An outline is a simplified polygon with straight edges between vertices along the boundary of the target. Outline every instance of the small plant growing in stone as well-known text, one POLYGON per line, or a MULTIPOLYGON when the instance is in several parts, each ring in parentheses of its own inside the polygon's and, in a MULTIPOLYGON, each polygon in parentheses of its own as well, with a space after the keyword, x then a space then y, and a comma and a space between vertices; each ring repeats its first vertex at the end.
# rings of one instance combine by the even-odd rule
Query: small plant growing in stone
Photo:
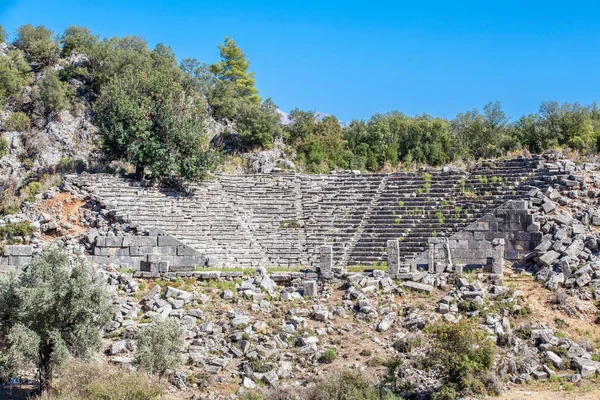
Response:
POLYGON ((331 364, 337 358, 337 354, 334 348, 328 348, 323 354, 320 359, 321 363, 331 364))
POLYGON ((426 172, 422 175, 423 180, 427 182, 431 181, 432 177, 432 175, 426 172))
POLYGON ((445 219, 444 216, 443 212, 439 211, 436 212, 436 217, 438 221, 439 224, 443 224, 445 219))

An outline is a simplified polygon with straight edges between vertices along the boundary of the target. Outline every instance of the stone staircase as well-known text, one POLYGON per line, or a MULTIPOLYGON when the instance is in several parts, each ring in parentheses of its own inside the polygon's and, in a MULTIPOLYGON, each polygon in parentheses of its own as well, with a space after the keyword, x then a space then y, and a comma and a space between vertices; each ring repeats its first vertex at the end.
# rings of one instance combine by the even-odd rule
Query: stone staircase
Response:
POLYGON ((234 266, 311 266, 317 263, 319 246, 332 245, 335 265, 371 265, 385 260, 386 240, 399 238, 401 258, 405 261, 426 250, 429 238, 450 236, 508 200, 522 198, 533 187, 543 187, 556 172, 538 168, 538 159, 519 159, 482 162, 467 172, 452 169, 423 172, 407 172, 388 174, 349 174, 303 175, 291 173, 245 176, 220 175, 215 179, 192 185, 186 193, 167 188, 148 187, 138 181, 119 178, 104 174, 69 176, 66 180, 83 188, 108 207, 117 210, 117 215, 144 228, 159 228, 201 253, 215 257, 219 265, 234 266))

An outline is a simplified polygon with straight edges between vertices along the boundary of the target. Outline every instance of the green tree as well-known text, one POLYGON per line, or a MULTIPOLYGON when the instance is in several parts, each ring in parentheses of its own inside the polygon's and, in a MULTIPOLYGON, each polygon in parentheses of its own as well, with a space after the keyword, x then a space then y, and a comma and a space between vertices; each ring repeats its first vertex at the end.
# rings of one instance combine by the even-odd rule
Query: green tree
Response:
POLYGON ((37 109, 42 115, 50 115, 52 112, 59 113, 70 108, 75 94, 72 86, 67 83, 60 80, 59 73, 54 70, 48 70, 43 78, 39 81, 36 89, 33 94, 34 101, 37 109))
POLYGON ((31 80, 33 75, 31 69, 24 56, 22 51, 18 50, 9 50, 6 57, 0 56, 0 108, 4 107, 8 101, 15 103, 20 99, 25 87, 31 80))
POLYGON ((11 281, 0 286, 0 297, 2 304, 11 307, 0 314, 0 332, 4 332, 2 338, 8 345, 8 353, 13 363, 22 366, 30 362, 37 366, 40 376, 40 391, 44 392, 49 389, 55 367, 61 364, 69 354, 75 357, 88 357, 100 348, 102 344, 100 328, 109 320, 112 308, 109 294, 101 277, 96 274, 92 266, 81 257, 71 258, 65 251, 50 248, 33 259, 32 265, 11 281))
POLYGON ((184 346, 183 331, 178 320, 171 318, 155 317, 150 323, 139 332, 135 356, 135 362, 140 368, 145 369, 153 373, 158 373, 161 379, 167 370, 175 368, 180 365, 181 361, 180 354, 184 346))
POLYGON ((89 29, 85 27, 69 26, 61 36, 62 52, 62 57, 67 57, 73 53, 78 53, 91 54, 92 50, 99 42, 99 38, 97 35, 93 35, 89 29))
POLYGON ((244 52, 238 47, 234 39, 226 36, 224 44, 218 46, 220 52, 221 60, 211 66, 211 71, 221 80, 231 82, 234 90, 237 96, 244 98, 255 104, 259 104, 261 100, 255 87, 255 77, 254 73, 248 72, 249 63, 244 52))
POLYGON ((205 103, 201 93, 187 83, 186 75, 175 64, 174 57, 167 53, 156 53, 151 56, 151 62, 146 69, 139 71, 135 68, 117 74, 103 90, 94 107, 97 125, 103 135, 104 149, 109 159, 121 159, 129 162, 135 166, 138 176, 142 177, 146 175, 162 180, 167 180, 175 177, 187 180, 196 179, 208 169, 212 161, 211 154, 206 148, 206 138, 203 131, 203 122, 205 103))
POLYGON ((8 38, 8 34, 2 25, 0 25, 0 43, 4 43, 7 42, 8 38))
POLYGON ((59 46, 57 41, 53 40, 52 35, 52 31, 43 26, 39 26, 35 27, 29 24, 18 28, 16 37, 13 44, 24 52, 25 56, 29 62, 41 66, 53 65, 58 61, 59 55, 59 46))
POLYGON ((281 135, 282 130, 279 116, 276 105, 268 98, 266 101, 257 106, 251 103, 243 102, 244 107, 241 108, 236 125, 237 130, 243 143, 247 146, 252 147, 260 147, 269 148, 273 146, 274 136, 281 135))

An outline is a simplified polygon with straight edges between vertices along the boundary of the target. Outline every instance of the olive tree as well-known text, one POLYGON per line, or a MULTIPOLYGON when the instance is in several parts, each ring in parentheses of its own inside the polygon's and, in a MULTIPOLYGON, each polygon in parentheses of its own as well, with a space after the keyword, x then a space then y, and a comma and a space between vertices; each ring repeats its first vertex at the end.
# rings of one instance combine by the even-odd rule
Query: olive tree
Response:
POLYGON ((137 337, 138 341, 135 356, 135 363, 141 368, 149 371, 152 373, 158 373, 161 378, 167 370, 177 367, 181 362, 180 354, 184 344, 183 335, 183 331, 178 320, 174 318, 166 318, 158 316, 154 318, 148 325, 141 330, 137 337))
POLYGON ((44 392, 49 389, 54 369, 69 356, 86 358, 101 348, 101 327, 109 320, 112 310, 111 299, 104 282, 89 263, 81 257, 73 257, 60 249, 48 249, 33 259, 32 265, 0 286, 0 297, 2 304, 11 306, 0 313, 0 342, 5 344, 10 364, 22 368, 34 364, 39 371, 40 391, 44 392))

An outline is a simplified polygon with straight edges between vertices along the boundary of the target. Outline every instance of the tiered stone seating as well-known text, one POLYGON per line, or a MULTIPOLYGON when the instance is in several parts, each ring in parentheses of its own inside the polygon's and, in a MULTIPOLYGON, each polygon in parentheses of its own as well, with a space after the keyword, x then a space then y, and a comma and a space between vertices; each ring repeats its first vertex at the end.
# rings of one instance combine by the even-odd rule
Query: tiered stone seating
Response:
POLYGON ((537 159, 517 159, 505 161, 487 161, 479 164, 468 172, 456 170, 383 174, 348 174, 306 175, 288 174, 241 176, 225 175, 190 186, 188 193, 162 188, 146 187, 133 180, 122 179, 102 174, 69 178, 94 194, 111 208, 116 208, 119 215, 144 228, 159 228, 200 252, 217 259, 219 265, 240 266, 282 266, 315 265, 320 246, 333 245, 335 265, 369 265, 385 260, 386 240, 399 239, 402 260, 406 261, 425 250, 430 237, 449 236, 508 200, 520 198, 533 186, 543 186, 552 172, 536 169, 537 159))

